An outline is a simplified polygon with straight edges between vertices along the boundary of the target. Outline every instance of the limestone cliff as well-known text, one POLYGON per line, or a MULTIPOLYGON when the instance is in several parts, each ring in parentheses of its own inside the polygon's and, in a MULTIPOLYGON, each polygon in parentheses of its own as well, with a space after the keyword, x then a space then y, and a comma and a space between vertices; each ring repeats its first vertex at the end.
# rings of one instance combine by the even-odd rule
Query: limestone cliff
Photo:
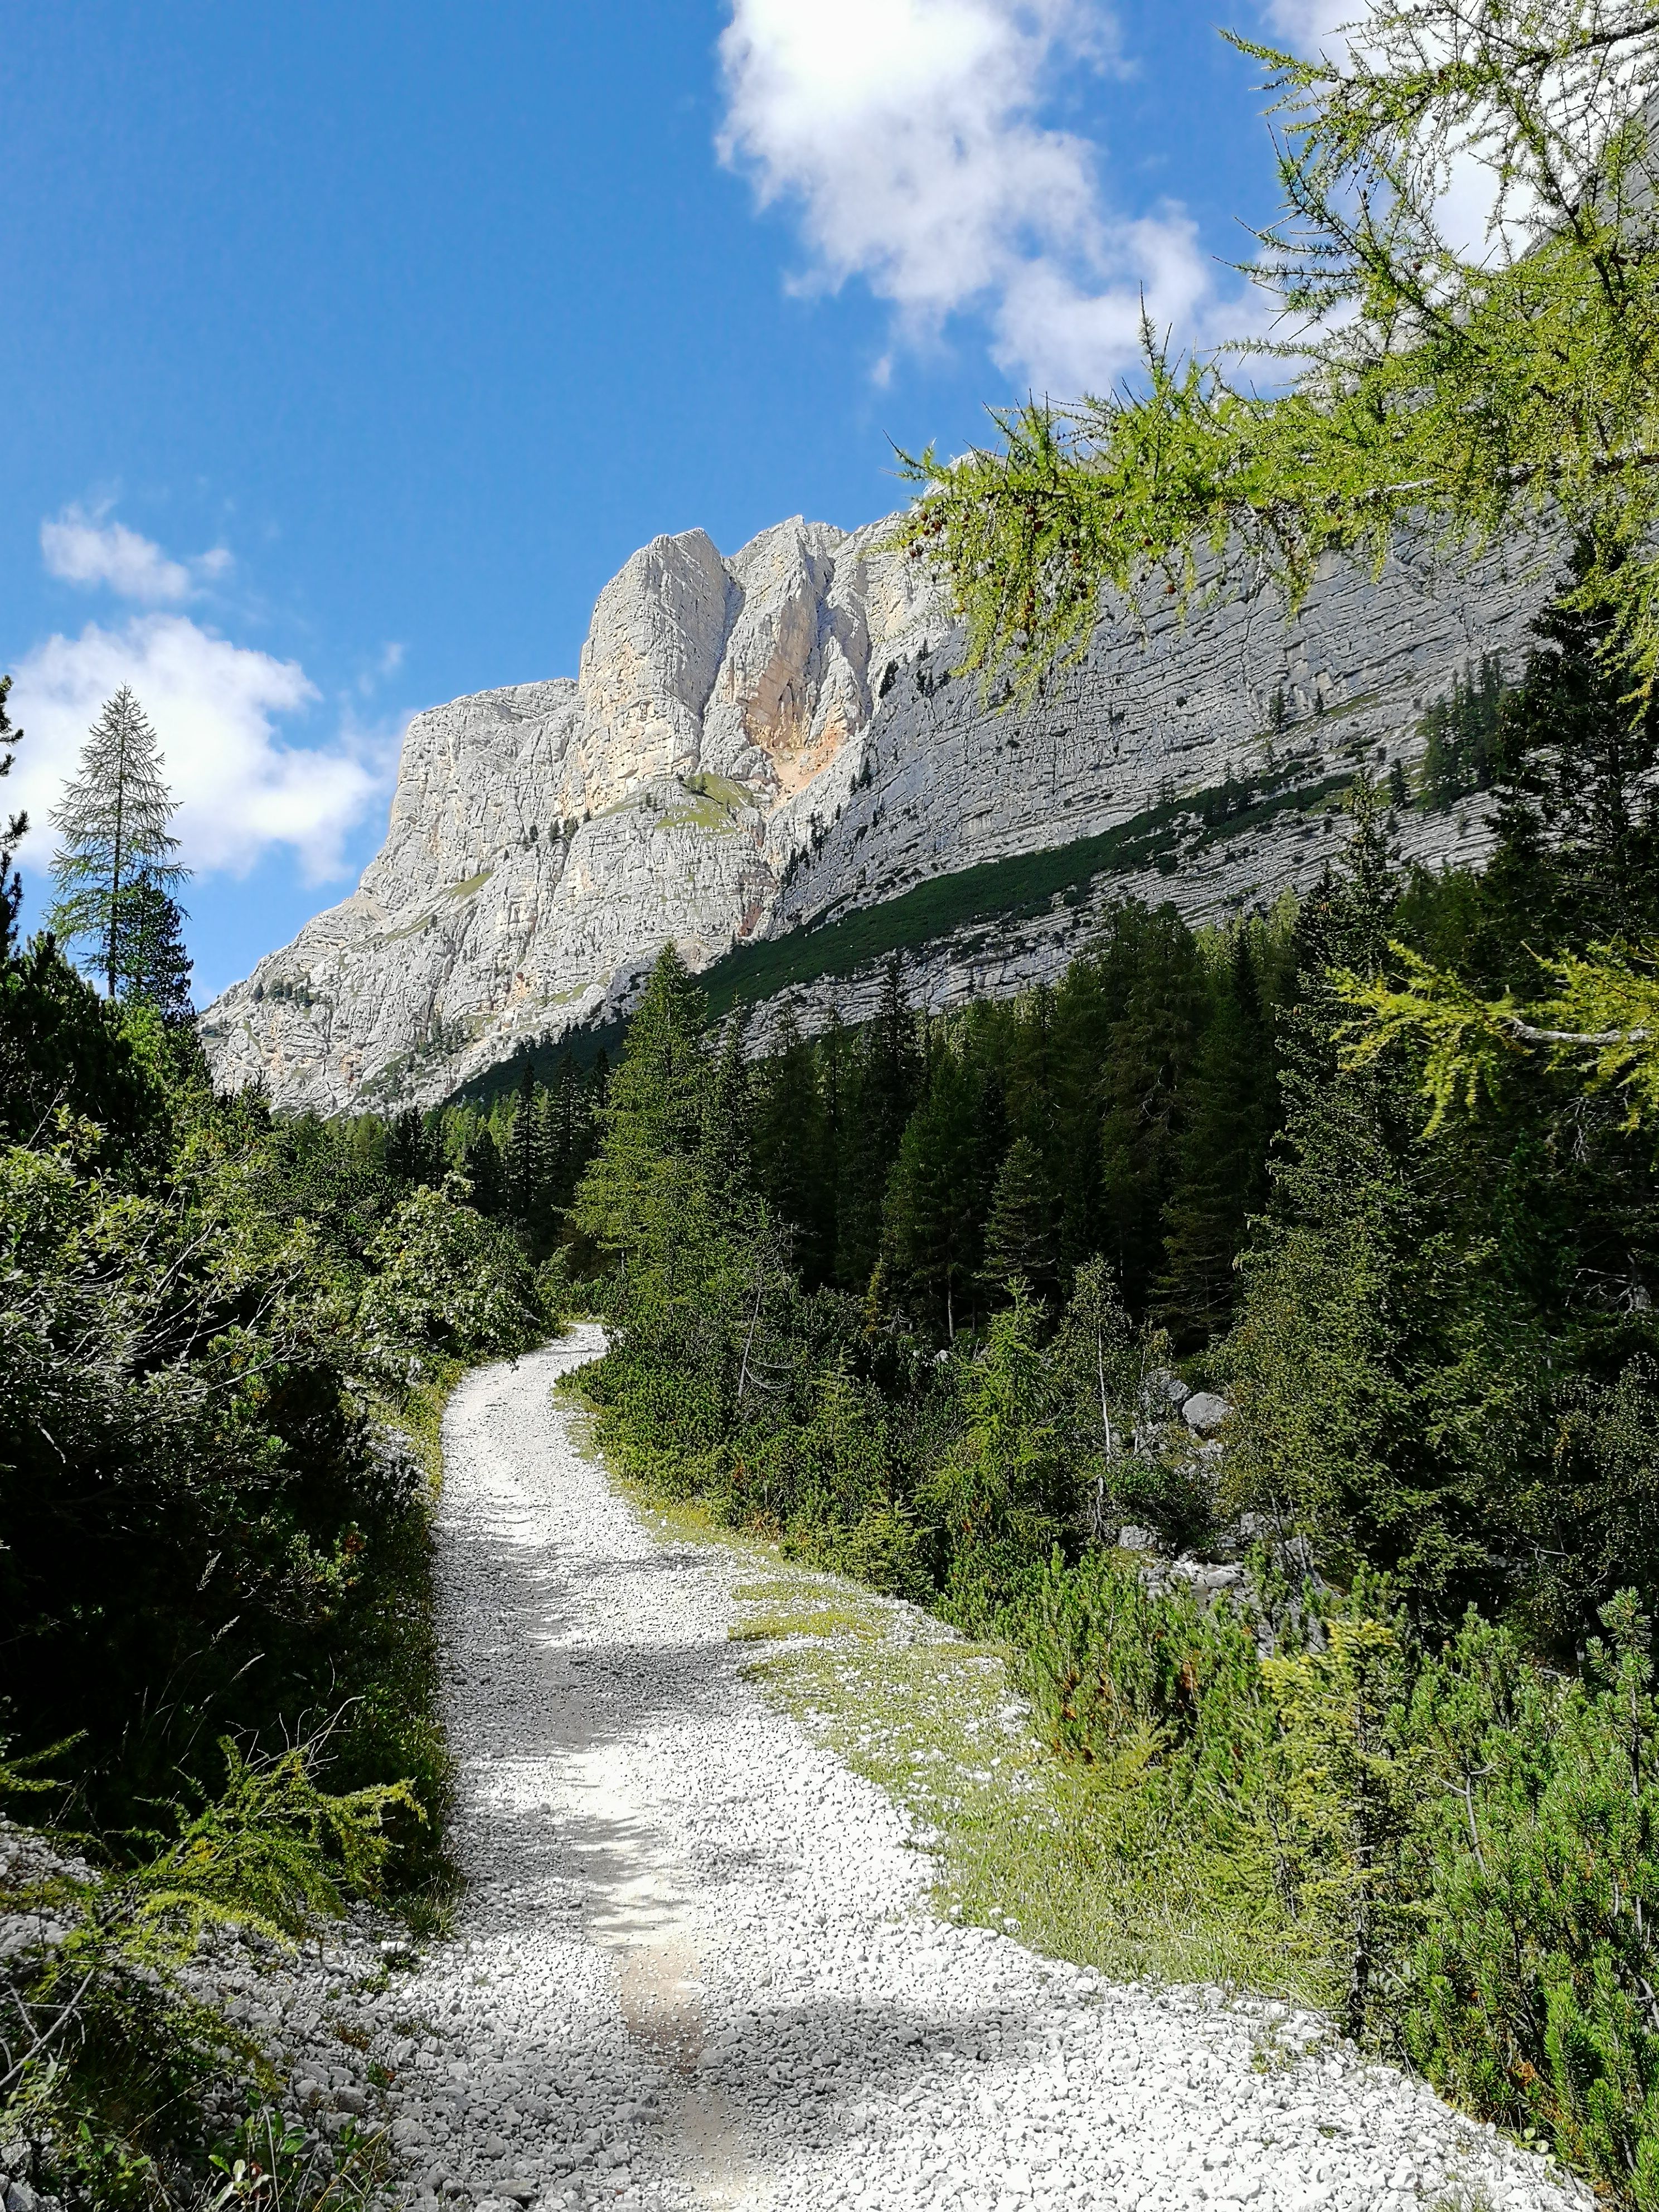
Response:
POLYGON ((797 519, 765 532, 726 562, 701 530, 659 538, 635 556, 599 597, 575 679, 556 678, 476 695, 417 715, 405 736, 386 842, 350 899, 321 915, 205 1012, 201 1027, 217 1081, 234 1087, 262 1079, 278 1104, 334 1111, 350 1104, 432 1101, 530 1041, 605 1016, 669 937, 698 968, 765 926, 788 863, 837 812, 858 770, 872 710, 871 678, 940 640, 944 629, 920 573, 878 549, 881 526, 850 535, 797 519))
MULTIPOLYGON (((834 1003, 857 1018, 886 942, 906 947, 914 997, 937 1006, 1051 975, 1073 955, 1105 900, 1127 891, 1175 901, 1194 916, 1224 915, 1308 879, 1333 850, 1329 797, 1356 767, 1414 757, 1421 708, 1484 651, 1519 669, 1527 624, 1551 581, 1547 561, 1488 562, 1463 579, 1401 561, 1376 580, 1334 563, 1294 620, 1266 590, 1140 629, 1109 612, 1088 653, 1018 709, 954 672, 953 639, 927 572, 882 550, 886 523, 850 534, 798 519, 767 531, 726 560, 700 530, 653 541, 599 594, 577 674, 466 697, 416 717, 407 732, 386 844, 350 899, 319 916, 205 1012, 202 1032, 222 1085, 262 1079, 283 1107, 431 1103, 523 1048, 622 1012, 663 941, 672 937, 692 966, 750 963, 750 998, 792 994, 809 1027, 834 1003)), ((1480 816, 1405 814, 1400 845, 1431 858, 1479 849, 1480 816)))

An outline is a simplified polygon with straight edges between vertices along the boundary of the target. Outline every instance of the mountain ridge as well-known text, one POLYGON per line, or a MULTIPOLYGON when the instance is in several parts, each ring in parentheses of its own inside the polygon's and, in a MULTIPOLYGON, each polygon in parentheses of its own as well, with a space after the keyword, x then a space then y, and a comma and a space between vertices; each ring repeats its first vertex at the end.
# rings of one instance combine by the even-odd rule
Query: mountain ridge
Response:
MULTIPOLYGON (((1333 561, 1293 615, 1269 588, 1212 595, 1188 622, 1159 616, 1141 628, 1109 605, 1089 650, 1021 702, 958 672, 959 641, 936 578, 890 548, 891 518, 850 532, 792 517, 724 558, 702 530, 658 538, 635 553, 599 595, 577 673, 479 692, 416 715, 406 734, 386 842, 350 897, 319 916, 205 1011, 201 1031, 219 1084, 263 1083, 279 1108, 343 1109, 434 1103, 527 1052, 623 1017, 662 943, 672 938, 726 1004, 792 1005, 805 1028, 862 1015, 886 955, 902 950, 912 1001, 935 1007, 1027 986, 1058 973, 1114 897, 1170 898, 1191 920, 1219 919, 1306 885, 1328 856, 1332 803, 1355 774, 1416 763, 1421 710, 1468 663, 1492 652, 1517 671, 1531 616, 1552 587, 1547 544, 1510 549, 1459 574, 1423 556, 1392 560, 1376 579, 1333 561)), ((1475 807, 1398 819, 1401 855, 1433 861, 1479 857, 1485 828, 1475 807)))

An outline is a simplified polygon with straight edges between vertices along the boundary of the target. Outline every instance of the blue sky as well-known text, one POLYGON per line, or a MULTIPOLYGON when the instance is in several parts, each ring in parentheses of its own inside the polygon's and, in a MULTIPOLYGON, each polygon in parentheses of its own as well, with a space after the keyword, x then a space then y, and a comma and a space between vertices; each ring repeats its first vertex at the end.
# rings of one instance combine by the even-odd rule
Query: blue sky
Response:
MULTIPOLYGON (((34 916, 50 847, 43 813, 102 696, 131 679, 158 727, 180 798, 198 997, 206 1000, 349 885, 381 838, 398 735, 411 711, 465 691, 574 670, 593 597, 631 550, 656 533, 702 525, 725 550, 793 512, 853 526, 897 504, 890 442, 957 448, 983 434, 985 402, 1107 384, 1123 365, 1140 287, 1181 337, 1200 341, 1237 325, 1237 218, 1272 212, 1273 171, 1251 66, 1221 43, 1210 7, 1137 0, 633 0, 622 5, 305 3, 274 9, 13 0, 0 65, 7 152, 0 646, 27 737, 17 777, 40 825, 24 850, 34 916)), ((1220 19, 1305 41, 1345 12, 1320 0, 1242 0, 1220 19)))

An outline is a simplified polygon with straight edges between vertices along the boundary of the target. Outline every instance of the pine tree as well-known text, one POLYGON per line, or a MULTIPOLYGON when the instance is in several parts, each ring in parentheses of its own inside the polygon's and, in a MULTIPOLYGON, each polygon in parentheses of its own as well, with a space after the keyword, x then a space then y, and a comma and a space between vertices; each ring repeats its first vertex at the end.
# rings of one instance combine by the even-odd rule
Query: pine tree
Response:
POLYGON ((865 1033, 848 1110, 842 1123, 837 1167, 837 1223, 836 1279, 846 1288, 864 1290, 881 1249, 883 1204, 888 1177, 921 1087, 922 1072, 915 1019, 903 997, 902 959, 896 954, 886 966, 878 1012, 865 1033))
POLYGON ((774 1031, 769 1053, 757 1070, 753 1121, 755 1171, 758 1186, 776 1214, 793 1231, 795 1264, 810 1286, 825 1281, 833 1254, 834 1159, 817 1060, 811 1045, 802 1036, 792 1010, 786 1008, 774 1031))
POLYGON ((117 997, 127 973, 126 926, 137 921, 141 908, 125 895, 140 878, 169 896, 190 872, 172 857, 179 848, 167 827, 177 808, 161 775, 164 764, 154 732, 131 688, 125 686, 106 704, 82 750, 77 778, 66 789, 52 818, 62 839, 52 866, 58 897, 46 919, 65 944, 92 946, 109 996, 117 997))
POLYGON ((418 1108, 408 1108, 398 1114, 387 1128, 385 1157, 386 1173, 397 1180, 412 1185, 429 1182, 434 1180, 423 1118, 418 1108))
POLYGON ((637 1257, 672 1257, 663 1246, 672 1228, 668 1185, 684 1182, 686 1169, 696 1165, 702 1146, 708 1063, 706 1002, 672 943, 659 955, 643 998, 629 1021, 622 1058, 611 1076, 600 1114, 601 1140, 575 1194, 574 1216, 580 1232, 630 1267, 637 1257))
POLYGON ((937 1054, 927 1093, 904 1129, 886 1194, 882 1252, 899 1285, 920 1294, 926 1313, 948 1341, 955 1336, 963 1297, 978 1273, 985 1193, 980 1139, 981 1091, 962 1057, 947 1042, 937 1054))
POLYGON ((1058 1257, 1054 1197, 1040 1151, 1030 1137, 1021 1136, 1011 1146, 998 1173, 984 1233, 983 1278, 988 1285, 1006 1293, 1018 1277, 1042 1297, 1052 1296, 1058 1287, 1058 1257))
POLYGON ((545 1154, 543 1138, 544 1124, 532 1067, 527 1060, 523 1069, 504 1155, 504 1182, 507 1208, 514 1219, 527 1228, 540 1231, 547 1203, 545 1154))
POLYGON ((1162 1256, 1162 1213, 1174 1181, 1184 1081, 1197 1052, 1207 1010, 1206 981, 1196 941, 1171 907, 1150 914, 1130 908, 1116 917, 1116 934, 1107 960, 1109 987, 1120 1000, 1100 1079, 1104 1108, 1100 1133, 1101 1244, 1112 1260, 1132 1310, 1140 1311, 1147 1301, 1162 1256))
MULTIPOLYGON (((29 829, 27 815, 21 810, 13 812, 0 827, 0 960, 10 955, 22 898, 21 875, 15 865, 15 850, 29 829)), ((15 757, 15 747, 24 733, 12 725, 7 706, 13 679, 9 675, 0 676, 0 781, 9 775, 15 757)))
POLYGON ((1200 1345, 1224 1329, 1236 1291, 1235 1259, 1244 1242, 1246 1221, 1265 1204, 1267 1152, 1276 1117, 1277 1098, 1270 1031, 1264 1014, 1248 930, 1235 928, 1220 972, 1215 979, 1212 1009, 1182 1093, 1182 1124, 1176 1144, 1171 1192, 1163 1211, 1164 1265, 1156 1301, 1160 1316, 1183 1346, 1200 1345))
POLYGON ((1497 844, 1488 873, 1488 906, 1506 946, 1498 978, 1534 994, 1540 955, 1659 932, 1659 698, 1632 709, 1632 672, 1606 652, 1614 620, 1611 609, 1571 604, 1589 559, 1580 549, 1564 582, 1563 595, 1538 617, 1522 684, 1503 698, 1497 844))
POLYGON ((502 1211, 505 1192, 501 1156, 492 1133, 487 1123, 480 1127, 465 1147, 461 1168, 471 1187, 471 1204, 481 1214, 494 1215, 502 1211))
POLYGON ((182 926, 185 917, 179 905, 147 869, 124 885, 118 897, 118 994, 123 1000, 146 1003, 155 1007, 168 1024, 181 1025, 195 1018, 191 994, 193 964, 183 939, 182 926))

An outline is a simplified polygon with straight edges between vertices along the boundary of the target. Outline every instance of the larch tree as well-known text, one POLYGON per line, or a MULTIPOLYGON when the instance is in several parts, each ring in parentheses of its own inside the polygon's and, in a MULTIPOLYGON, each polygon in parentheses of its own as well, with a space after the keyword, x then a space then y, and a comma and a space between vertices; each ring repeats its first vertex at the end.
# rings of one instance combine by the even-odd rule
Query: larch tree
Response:
MULTIPOLYGON (((15 851, 29 828, 27 812, 19 809, 0 823, 0 957, 9 951, 22 897, 21 876, 15 865, 15 851)), ((15 758, 15 746, 24 733, 12 725, 7 706, 12 683, 10 675, 0 676, 0 781, 9 775, 15 758)))
MULTIPOLYGON (((1637 720, 1659 694, 1659 16, 1644 0, 1372 0, 1314 60, 1235 36, 1231 43, 1263 64, 1278 127, 1282 209, 1247 271, 1277 304, 1277 334, 1182 360, 1148 323, 1142 378, 1119 392, 1058 406, 1046 399, 997 415, 1000 448, 908 459, 921 493, 899 535, 912 554, 940 563, 966 627, 968 665, 1034 685, 1090 641, 1108 588, 1139 617, 1243 583, 1276 583, 1294 609, 1331 553, 1382 564, 1396 548, 1466 562, 1495 545, 1528 538, 1535 563, 1569 538, 1579 549, 1571 592, 1558 605, 1600 626, 1602 661, 1637 720), (1468 208, 1475 187, 1486 211, 1478 238, 1461 237, 1448 210, 1468 208)), ((1611 939, 1585 947, 1541 947, 1537 992, 1498 999, 1402 951, 1403 988, 1388 976, 1350 979, 1358 1054, 1409 1038, 1425 1047, 1437 1126, 1453 1099, 1475 1105, 1508 1054, 1540 1050, 1625 1091, 1638 1121, 1659 1112, 1659 939, 1637 948, 1611 939)))
POLYGON ((1189 602, 1217 579, 1273 580, 1295 605, 1332 551, 1382 562, 1401 542, 1467 557, 1547 518, 1589 545, 1583 601, 1612 608, 1615 643, 1644 690, 1659 672, 1659 154, 1650 127, 1659 87, 1659 19, 1644 0, 1373 0, 1316 60, 1233 37, 1265 70, 1278 131, 1283 209, 1247 271, 1277 306, 1279 334, 1183 361, 1147 325, 1144 374, 1133 387, 1062 406, 1040 402, 997 416, 1002 444, 945 461, 930 452, 908 463, 923 491, 902 533, 915 552, 940 557, 968 626, 969 663, 989 671, 1010 660, 1029 682, 1089 641, 1108 586, 1142 609, 1189 602), (1447 210, 1468 204, 1472 184, 1483 189, 1487 216, 1479 238, 1460 238, 1447 210))
POLYGON ((177 808, 161 774, 164 765, 156 735, 131 689, 125 685, 106 704, 82 750, 77 774, 51 816, 61 840, 52 866, 58 896, 47 923, 66 944, 90 946, 111 998, 131 992, 148 951, 161 957, 168 932, 155 902, 163 898, 178 914, 172 896, 190 873, 175 858, 179 848, 168 828, 177 808))

